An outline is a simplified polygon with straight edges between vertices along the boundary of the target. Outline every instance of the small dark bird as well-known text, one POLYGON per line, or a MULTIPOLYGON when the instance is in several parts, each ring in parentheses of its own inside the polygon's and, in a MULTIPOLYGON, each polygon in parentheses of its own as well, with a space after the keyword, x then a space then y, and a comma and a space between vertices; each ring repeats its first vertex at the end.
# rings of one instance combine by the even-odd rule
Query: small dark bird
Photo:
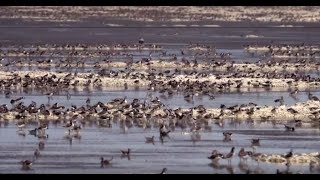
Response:
POLYGON ((104 158, 102 157, 100 158, 101 162, 101 167, 104 167, 106 165, 110 165, 112 160, 113 160, 113 155, 110 160, 104 160, 104 158))
POLYGON ((293 155, 293 150, 291 149, 284 157, 287 159, 291 158, 293 155))
POLYGON ((254 152, 256 148, 256 147, 260 146, 260 139, 259 138, 257 139, 252 139, 251 142, 251 146, 253 149, 254 152))
POLYGON ((280 99, 278 99, 274 100, 275 103, 279 102, 281 107, 283 104, 284 106, 284 99, 282 95, 280 99))
POLYGON ((311 100, 315 101, 319 101, 319 98, 317 96, 313 96, 309 91, 308 95, 308 99, 311 100))
POLYGON ((45 143, 42 141, 40 141, 38 145, 39 149, 39 150, 43 150, 45 146, 45 143))
POLYGON ((154 144, 154 136, 150 137, 145 137, 146 139, 146 143, 150 143, 154 144))
POLYGON ((164 129, 164 125, 162 124, 160 128, 160 137, 162 138, 163 137, 167 137, 171 131, 170 130, 166 131, 164 129))
POLYGON ((234 154, 235 147, 232 147, 230 152, 222 158, 225 159, 227 159, 230 164, 231 162, 231 160, 235 153, 234 154))
POLYGON ((229 132, 223 132, 224 140, 222 141, 231 141, 231 137, 233 133, 229 132))
POLYGON ((131 151, 131 149, 129 147, 127 151, 123 150, 121 150, 123 156, 124 155, 129 156, 131 151))
POLYGON ((32 166, 33 162, 29 160, 23 160, 25 161, 21 161, 22 165, 22 169, 29 170, 32 166))
POLYGON ((141 37, 140 37, 138 42, 140 43, 138 44, 142 44, 140 45, 144 44, 144 39, 141 37))
POLYGON ((32 130, 29 130, 29 134, 32 135, 37 136, 37 134, 38 128, 36 128, 32 130))
POLYGON ((285 125, 284 124, 286 131, 293 131, 291 132, 295 131, 295 128, 291 126, 285 125))
POLYGON ((161 174, 165 174, 167 170, 167 168, 163 168, 161 172, 159 173, 161 174))
POLYGON ((249 156, 249 153, 248 152, 243 149, 245 148, 241 148, 238 154, 238 155, 241 161, 242 159, 246 161, 249 156))
POLYGON ((53 97, 53 92, 48 93, 44 94, 46 95, 48 99, 48 103, 49 102, 51 98, 51 101, 53 99, 52 95, 53 97))
POLYGON ((86 101, 86 104, 89 105, 90 105, 90 101, 91 102, 89 97, 86 101))
POLYGON ((37 159, 40 155, 40 153, 39 149, 36 149, 34 153, 34 155, 37 159))
POLYGON ((292 149, 283 157, 286 158, 287 161, 286 166, 290 166, 290 160, 293 156, 293 150, 292 149))
POLYGON ((216 161, 222 158, 224 158, 224 155, 220 153, 219 154, 217 150, 213 150, 212 154, 210 154, 212 155, 207 158, 215 161, 216 161))

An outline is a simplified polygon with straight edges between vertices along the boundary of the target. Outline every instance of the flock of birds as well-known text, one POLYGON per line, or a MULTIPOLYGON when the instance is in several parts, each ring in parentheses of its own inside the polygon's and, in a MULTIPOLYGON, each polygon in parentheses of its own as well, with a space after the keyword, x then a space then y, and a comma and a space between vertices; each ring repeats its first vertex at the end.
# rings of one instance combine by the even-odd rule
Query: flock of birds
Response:
MULTIPOLYGON (((53 121, 58 123, 63 122, 62 126, 67 129, 66 135, 64 137, 69 140, 71 145, 73 138, 81 138, 80 132, 85 124, 87 119, 94 117, 99 125, 103 127, 112 127, 112 123, 119 123, 124 132, 127 133, 130 127, 135 126, 142 128, 155 128, 159 128, 159 139, 164 144, 164 138, 170 138, 169 134, 178 127, 185 131, 189 126, 189 132, 193 135, 198 135, 203 131, 211 131, 210 121, 215 119, 215 124, 223 128, 224 121, 216 118, 201 116, 193 117, 194 111, 203 115, 206 109, 202 106, 191 108, 190 111, 184 111, 180 108, 176 109, 167 109, 163 103, 156 97, 155 99, 145 100, 142 103, 138 98, 129 103, 125 98, 117 98, 106 104, 100 102, 90 106, 90 99, 86 100, 87 105, 80 107, 73 106, 65 111, 60 111, 59 119, 53 121), (167 114, 156 114, 158 110, 163 110, 167 114)), ((25 108, 23 111, 15 116, 18 121, 16 124, 20 134, 26 135, 24 130, 30 121, 34 123, 34 119, 38 123, 38 127, 28 131, 30 135, 37 136, 40 140, 38 147, 35 151, 33 160, 25 160, 21 161, 23 170, 29 170, 40 156, 40 151, 44 150, 44 140, 50 136, 44 131, 48 129, 49 121, 38 119, 39 114, 44 112, 55 113, 57 109, 65 109, 65 107, 61 106, 56 103, 47 109, 43 103, 38 109, 36 102, 32 102, 28 107, 23 106, 23 102, 18 102, 25 98, 21 97, 16 99, 11 100, 13 106, 11 110, 25 108), (25 114, 26 110, 34 112, 31 117, 25 114)), ((246 151, 242 147, 238 154, 239 160, 246 162, 249 157, 258 162, 262 153, 257 153, 256 150, 260 145, 260 139, 251 139, 251 145, 252 151, 246 151)), ((228 160, 230 165, 232 159, 235 155, 235 147, 233 147, 229 153, 223 154, 215 150, 212 153, 208 158, 215 164, 221 159, 228 160)), ((224 131, 222 142, 230 142, 234 133, 229 131, 224 131)), ((110 159, 100 158, 101 167, 106 167, 112 163, 113 155, 110 159)), ((125 150, 121 150, 122 157, 127 157, 130 161, 131 148, 125 150)), ((283 156, 288 160, 287 166, 290 166, 290 159, 293 155, 292 149, 288 154, 283 156)), ((155 144, 155 136, 150 137, 145 137, 145 142, 155 144)), ((284 124, 285 131, 294 131, 295 127, 284 124)), ((166 168, 160 173, 164 173, 168 170, 166 168)), ((248 170, 246 173, 253 173, 248 170)), ((280 102, 282 98, 276 100, 280 102)))
MULTIPOLYGON (((225 91, 231 88, 239 89, 244 86, 250 85, 254 87, 273 87, 273 83, 267 79, 273 78, 281 79, 290 85, 298 81, 311 82, 320 82, 320 78, 315 78, 305 74, 273 71, 269 72, 264 72, 265 67, 274 67, 281 66, 285 69, 289 61, 271 59, 264 62, 260 60, 254 64, 261 70, 245 69, 237 69, 229 53, 217 53, 214 47, 201 45, 191 46, 186 50, 180 50, 180 54, 169 54, 170 60, 180 67, 189 67, 193 70, 188 71, 177 68, 162 71, 155 68, 150 68, 145 72, 136 71, 133 65, 151 65, 154 58, 153 53, 158 52, 164 57, 167 52, 157 45, 146 45, 143 38, 139 38, 138 45, 119 45, 111 47, 106 45, 92 46, 80 44, 75 46, 68 45, 64 46, 34 46, 28 50, 21 48, 14 50, 0 50, 0 56, 6 59, 8 54, 27 56, 36 55, 40 57, 46 55, 54 56, 60 54, 51 52, 65 51, 69 52, 67 59, 61 60, 56 65, 66 64, 65 68, 72 68, 71 64, 76 64, 75 68, 83 67, 85 62, 71 57, 80 55, 87 56, 106 56, 105 60, 94 62, 95 71, 83 76, 76 71, 62 76, 54 73, 50 73, 37 77, 27 74, 21 77, 18 73, 12 72, 9 78, 0 80, 1 89, 9 99, 13 89, 40 89, 48 98, 48 104, 53 100, 53 96, 60 91, 64 91, 72 87, 82 86, 87 87, 100 87, 104 86, 101 79, 105 77, 117 79, 131 79, 137 87, 142 80, 149 81, 148 90, 156 90, 162 94, 170 96, 181 91, 185 93, 184 99, 188 102, 192 102, 194 96, 207 95, 213 100, 216 92, 225 91), (109 58, 115 51, 139 48, 151 49, 150 54, 134 63, 133 56, 127 54, 130 58, 123 70, 115 70, 98 66, 102 62, 113 63, 109 58), (194 81, 188 80, 184 81, 173 79, 180 74, 193 76, 197 79, 209 77, 214 73, 217 79, 230 78, 227 82, 194 81), (247 85, 241 80, 232 80, 231 78, 239 78, 248 77, 253 78, 247 85), (211 68, 223 67, 227 66, 227 72, 214 72, 211 68), (207 67, 200 72, 196 70, 201 63, 207 63, 207 67), (192 59, 185 58, 189 52, 186 51, 193 51, 192 59), (256 82, 254 78, 267 78, 262 82, 256 82), (77 78, 81 78, 85 81, 81 83, 77 78)), ((163 144, 163 138, 170 138, 169 134, 178 127, 184 130, 189 126, 191 134, 197 134, 203 131, 211 131, 210 121, 214 121, 218 126, 223 127, 224 122, 222 117, 226 114, 225 110, 230 110, 235 114, 240 112, 242 108, 247 107, 246 112, 249 116, 253 114, 257 105, 253 103, 228 107, 221 105, 219 114, 208 113, 205 107, 201 105, 187 110, 169 108, 156 97, 150 97, 143 100, 138 99, 128 102, 126 97, 115 99, 107 103, 99 102, 93 105, 88 97, 86 105, 66 107, 57 103, 47 106, 43 104, 39 105, 33 101, 28 106, 23 103, 24 96, 10 100, 11 108, 6 104, 0 105, 0 117, 4 118, 8 115, 13 115, 16 120, 20 134, 25 135, 25 129, 29 121, 37 120, 38 124, 37 128, 29 130, 29 134, 39 137, 40 141, 34 153, 34 159, 21 161, 22 169, 30 169, 40 156, 40 152, 44 150, 45 143, 44 139, 50 137, 46 133, 49 123, 48 119, 52 118, 55 123, 63 123, 67 131, 65 136, 71 143, 73 138, 81 138, 81 131, 87 119, 95 118, 98 125, 105 127, 112 127, 112 123, 119 123, 124 132, 128 132, 128 128, 135 126, 143 128, 159 127, 159 138, 163 144)), ((259 48, 249 47, 245 49, 257 51, 263 50, 274 55, 281 52, 285 54, 294 52, 296 57, 308 51, 308 56, 316 56, 320 48, 302 45, 294 46, 285 45, 283 46, 271 46, 259 48)), ((238 153, 240 160, 246 162, 249 157, 257 161, 261 153, 257 153, 256 149, 260 146, 260 139, 251 139, 251 145, 252 151, 247 151, 242 147, 238 153)), ((231 163, 231 159, 236 156, 235 147, 232 147, 229 153, 224 153, 214 150, 208 158, 214 162, 223 159, 231 163)), ((110 165, 113 160, 113 156, 108 159, 100 157, 101 168, 110 165)), ((227 131, 222 133, 224 142, 229 142, 234 133, 227 131)), ((299 60, 302 68, 313 61, 317 67, 317 60, 312 58, 307 60, 299 60)), ((38 64, 54 65, 52 58, 47 60, 38 60, 38 64)), ((121 154, 130 160, 131 149, 121 150, 121 154)), ((290 158, 294 155, 292 150, 283 157, 287 159, 287 166, 290 166, 290 158)), ((283 123, 285 131, 295 131, 295 127, 283 123)), ((17 61, 4 63, 5 68, 22 62, 17 61)), ((319 101, 318 97, 308 93, 308 100, 319 101)), ((145 138, 146 143, 155 143, 154 136, 145 138)), ((284 97, 273 100, 280 105, 284 105, 284 97)), ((291 108, 287 111, 295 115, 299 112, 291 108)), ((293 95, 298 94, 298 88, 289 93, 293 95)), ((312 117, 318 120, 319 111, 312 117)), ((161 174, 165 174, 168 168, 163 168, 161 174)), ((124 84, 124 88, 128 90, 128 84, 124 84)), ((296 120, 296 125, 302 121, 296 120)), ((271 111, 277 111, 276 107, 271 111)), ((263 117, 268 120, 271 117, 263 117)), ((69 100, 71 95, 67 94, 69 100)), ((277 173, 282 173, 278 169, 277 173)), ((245 67, 248 63, 241 67, 245 67)))

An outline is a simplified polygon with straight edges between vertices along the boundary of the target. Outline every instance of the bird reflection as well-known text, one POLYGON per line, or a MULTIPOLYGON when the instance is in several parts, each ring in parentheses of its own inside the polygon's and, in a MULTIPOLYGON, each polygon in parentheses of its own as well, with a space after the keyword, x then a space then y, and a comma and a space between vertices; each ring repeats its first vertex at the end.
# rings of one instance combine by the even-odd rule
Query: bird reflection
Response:
POLYGON ((191 136, 191 140, 193 143, 194 144, 199 141, 201 140, 201 136, 197 131, 196 133, 192 133, 191 136))
POLYGON ((238 165, 239 170, 245 173, 250 173, 251 171, 248 165, 246 164, 248 163, 245 163, 241 161, 240 161, 238 165))
POLYGON ((126 155, 122 154, 121 157, 121 159, 126 158, 129 160, 131 160, 131 159, 130 155, 126 155))
POLYGON ((229 165, 221 164, 217 161, 211 161, 213 162, 209 164, 209 166, 215 169, 220 170, 226 169, 226 171, 230 174, 234 174, 234 168, 230 163, 229 165))

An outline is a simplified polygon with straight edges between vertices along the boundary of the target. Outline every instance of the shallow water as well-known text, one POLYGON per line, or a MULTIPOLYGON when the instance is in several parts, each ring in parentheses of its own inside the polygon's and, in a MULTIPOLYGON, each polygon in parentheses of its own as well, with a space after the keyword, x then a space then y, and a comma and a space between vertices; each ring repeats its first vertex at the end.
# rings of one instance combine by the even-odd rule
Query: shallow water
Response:
POLYGON ((210 97, 204 95, 194 96, 193 101, 187 102, 184 98, 185 94, 181 93, 177 93, 170 96, 161 94, 161 93, 145 90, 142 88, 139 90, 108 90, 78 91, 68 90, 72 98, 67 99, 67 92, 60 92, 52 96, 52 100, 49 101, 47 96, 43 93, 39 91, 31 91, 27 92, 16 91, 12 91, 10 97, 6 97, 3 93, 3 91, 0 91, 0 98, 1 104, 8 104, 11 108, 10 100, 23 96, 25 98, 21 101, 28 105, 33 101, 37 102, 38 106, 41 104, 48 104, 52 105, 55 103, 69 107, 72 105, 85 105, 88 98, 90 97, 91 105, 95 104, 100 101, 105 103, 117 98, 122 98, 126 96, 129 102, 136 98, 142 100, 158 97, 168 108, 189 108, 202 105, 207 108, 219 108, 221 104, 228 106, 232 106, 238 104, 243 104, 254 103, 260 106, 279 106, 273 101, 283 96, 285 104, 289 106, 293 105, 298 102, 304 102, 308 100, 308 92, 311 92, 313 95, 320 96, 320 92, 315 89, 304 91, 299 91, 296 95, 292 95, 284 89, 275 89, 272 91, 267 91, 262 88, 243 88, 241 92, 219 92, 212 94, 215 98, 210 100, 210 97))
MULTIPOLYGON (((131 127, 126 135, 116 124, 111 128, 100 128, 95 125, 85 126, 81 133, 81 139, 73 139, 71 144, 64 136, 67 130, 59 126, 50 125, 47 131, 49 138, 45 140, 45 149, 40 151, 41 155, 34 163, 32 170, 28 171, 21 170, 20 160, 27 159, 32 159, 34 151, 37 147, 39 139, 31 135, 21 136, 17 135, 17 128, 13 123, 9 123, 7 127, 0 127, 0 157, 2 160, 0 163, 0 173, 160 173, 161 169, 167 167, 169 173, 246 173, 240 169, 247 165, 250 170, 261 170, 254 173, 275 173, 276 169, 285 170, 285 165, 265 163, 248 160, 247 164, 243 163, 239 167, 239 158, 235 155, 230 166, 226 160, 220 160, 219 166, 212 167, 211 160, 206 159, 214 148, 226 154, 232 146, 236 146, 236 154, 242 146, 247 150, 251 150, 250 145, 251 138, 261 138, 261 145, 257 150, 258 152, 284 154, 292 148, 295 153, 300 153, 317 152, 320 147, 319 129, 299 129, 295 132, 285 132, 282 125, 273 126, 270 124, 258 124, 253 127, 244 123, 240 124, 227 122, 223 129, 213 124, 211 132, 201 132, 200 135, 201 140, 192 140, 191 134, 183 133, 181 129, 176 129, 170 136, 171 139, 165 139, 163 145, 158 138, 158 129, 151 128, 146 130, 131 127), (101 169, 99 158, 102 156, 109 160, 113 155, 112 165, 101 169), (222 132, 227 130, 235 133, 231 142, 223 142, 222 132), (129 161, 127 157, 121 158, 120 150, 129 148, 133 150, 129 161), (145 144, 145 137, 155 135, 155 144, 145 144)), ((292 164, 289 169, 294 173, 310 173, 308 164, 304 164, 298 165, 292 164)), ((35 127, 30 125, 26 129, 32 129, 35 127)))

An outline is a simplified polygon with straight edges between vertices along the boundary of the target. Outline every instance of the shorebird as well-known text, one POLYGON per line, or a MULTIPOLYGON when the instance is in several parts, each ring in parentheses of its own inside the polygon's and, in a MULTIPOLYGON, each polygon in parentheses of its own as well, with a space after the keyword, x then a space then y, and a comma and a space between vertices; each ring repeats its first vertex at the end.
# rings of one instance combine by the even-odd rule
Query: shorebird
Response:
POLYGON ((48 102, 50 102, 50 100, 53 100, 53 97, 52 97, 54 93, 52 92, 44 94, 48 97, 48 102))
POLYGON ((74 125, 72 129, 76 134, 77 135, 79 135, 80 133, 81 128, 82 130, 81 125, 74 125))
POLYGON ((172 132, 170 130, 166 131, 165 130, 165 126, 162 124, 159 130, 160 130, 160 136, 161 138, 165 137, 169 137, 169 133, 172 132))
POLYGON ((277 99, 273 101, 276 103, 279 102, 281 107, 283 104, 284 106, 284 99, 282 95, 280 98, 281 99, 277 99))
POLYGON ((284 157, 287 161, 286 166, 289 166, 290 164, 290 160, 293 156, 293 151, 291 148, 290 151, 285 155, 284 156, 284 157))
POLYGON ((308 95, 308 99, 311 100, 315 101, 319 101, 319 98, 317 96, 313 96, 309 91, 308 95))
POLYGON ((247 153, 244 149, 245 148, 241 148, 238 154, 238 155, 240 159, 241 160, 239 161, 244 160, 246 161, 249 157, 248 151, 247 153))
POLYGON ((224 155, 220 153, 216 150, 213 150, 212 154, 210 154, 212 155, 207 158, 210 159, 214 161, 218 161, 219 159, 224 158, 224 155))
POLYGON ((154 144, 154 136, 150 137, 145 137, 146 139, 146 143, 150 143, 154 144))
POLYGON ((165 174, 167 170, 167 168, 163 168, 161 172, 159 173, 161 174, 165 174))
POLYGON ((290 92, 290 96, 294 99, 296 100, 297 99, 296 96, 298 92, 298 91, 297 87, 294 91, 290 92))
POLYGON ((48 125, 46 124, 42 125, 40 125, 37 129, 40 135, 41 134, 45 134, 45 130, 48 129, 48 125))
POLYGON ((143 43, 144 45, 144 39, 141 37, 140 36, 138 43, 142 45, 143 43))
POLYGON ((69 100, 71 99, 71 96, 68 90, 67 92, 67 96, 66 96, 68 101, 69 100))
POLYGON ((86 104, 89 105, 90 105, 91 100, 90 100, 89 96, 86 101, 86 104))
POLYGON ((38 128, 36 128, 32 130, 29 130, 29 134, 32 135, 37 136, 37 134, 38 128))
POLYGON ((74 125, 74 124, 73 120, 68 120, 70 121, 63 126, 63 127, 70 128, 68 129, 73 129, 74 125))
POLYGON ((24 99, 24 97, 20 97, 16 99, 13 99, 9 102, 12 104, 13 104, 23 99, 24 99))
POLYGON ((292 113, 295 119, 296 114, 300 113, 296 110, 292 108, 290 108, 286 110, 291 113, 291 115, 292 113))
POLYGON ((256 149, 259 145, 260 147, 260 139, 259 138, 257 139, 252 139, 251 142, 251 147, 253 148, 253 152, 255 152, 256 149))
POLYGON ((39 150, 43 150, 45 146, 45 145, 44 141, 40 141, 38 145, 39 149, 39 150))
POLYGON ((101 160, 100 163, 101 163, 101 167, 104 167, 106 165, 110 165, 112 160, 113 160, 113 155, 110 160, 106 160, 102 157, 99 159, 101 160))
POLYGON ((235 147, 232 147, 230 152, 224 156, 223 155, 223 159, 227 159, 229 164, 231 164, 231 160, 235 153, 234 154, 235 147))
POLYGON ((291 132, 295 131, 295 128, 291 126, 285 125, 284 124, 286 131, 293 131, 291 132))
POLYGON ((34 153, 34 155, 37 159, 40 155, 40 153, 39 149, 36 149, 34 153))
POLYGON ((120 150, 122 154, 122 155, 129 156, 131 151, 131 149, 129 147, 127 151, 125 150, 120 150))
POLYGON ((233 133, 229 132, 223 132, 224 139, 222 140, 225 142, 231 141, 231 137, 233 133))
POLYGON ((23 160, 25 161, 21 161, 22 167, 22 169, 28 170, 32 167, 33 163, 32 161, 28 160, 23 160))
POLYGON ((25 128, 26 125, 25 122, 19 122, 16 124, 21 131, 24 127, 25 128))

